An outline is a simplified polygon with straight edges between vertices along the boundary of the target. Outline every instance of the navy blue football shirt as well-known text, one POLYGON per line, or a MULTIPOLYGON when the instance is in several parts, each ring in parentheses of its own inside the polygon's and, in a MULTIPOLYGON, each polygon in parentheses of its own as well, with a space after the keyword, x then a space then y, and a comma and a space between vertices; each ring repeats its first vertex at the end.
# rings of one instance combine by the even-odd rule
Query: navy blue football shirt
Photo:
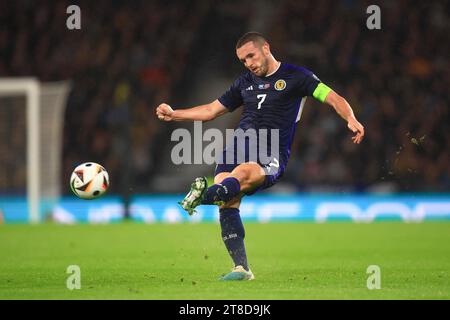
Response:
POLYGON ((220 103, 224 106, 231 112, 243 105, 243 110, 240 121, 239 126, 242 130, 253 129, 257 130, 262 129, 279 129, 279 153, 281 162, 285 164, 289 158, 291 145, 294 137, 296 125, 300 118, 303 107, 307 96, 313 96, 322 101, 325 99, 323 90, 330 92, 328 87, 321 89, 321 82, 312 72, 305 68, 285 63, 281 63, 277 71, 266 77, 260 77, 255 75, 249 71, 241 75, 219 99, 220 103))

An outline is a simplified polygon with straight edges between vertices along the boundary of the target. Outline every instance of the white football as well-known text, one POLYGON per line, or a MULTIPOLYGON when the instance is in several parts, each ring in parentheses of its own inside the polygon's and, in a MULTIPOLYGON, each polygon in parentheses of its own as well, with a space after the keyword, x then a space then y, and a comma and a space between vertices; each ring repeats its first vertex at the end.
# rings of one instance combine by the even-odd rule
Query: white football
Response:
POLYGON ((94 199, 99 197, 104 194, 107 190, 109 186, 109 176, 105 168, 97 163, 91 162, 87 162, 77 166, 73 171, 70 180, 70 186, 72 191, 79 197, 83 199, 94 199))

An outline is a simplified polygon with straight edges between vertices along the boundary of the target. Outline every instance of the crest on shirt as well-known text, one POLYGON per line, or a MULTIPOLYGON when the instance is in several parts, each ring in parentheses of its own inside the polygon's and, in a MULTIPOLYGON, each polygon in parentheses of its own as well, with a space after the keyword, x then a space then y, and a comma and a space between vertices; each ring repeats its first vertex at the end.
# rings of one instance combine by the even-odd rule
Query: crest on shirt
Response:
POLYGON ((277 91, 281 91, 285 89, 286 87, 286 82, 284 80, 280 79, 281 80, 277 80, 274 86, 274 87, 277 91))

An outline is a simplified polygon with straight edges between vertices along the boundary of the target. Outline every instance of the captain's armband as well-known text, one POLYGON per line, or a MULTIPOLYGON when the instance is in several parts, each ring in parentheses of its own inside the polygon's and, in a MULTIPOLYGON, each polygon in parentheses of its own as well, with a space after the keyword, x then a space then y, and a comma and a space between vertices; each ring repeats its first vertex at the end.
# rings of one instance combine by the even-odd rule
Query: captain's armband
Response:
POLYGON ((332 89, 323 83, 319 83, 315 90, 314 89, 313 96, 314 98, 322 102, 324 102, 327 96, 332 89))

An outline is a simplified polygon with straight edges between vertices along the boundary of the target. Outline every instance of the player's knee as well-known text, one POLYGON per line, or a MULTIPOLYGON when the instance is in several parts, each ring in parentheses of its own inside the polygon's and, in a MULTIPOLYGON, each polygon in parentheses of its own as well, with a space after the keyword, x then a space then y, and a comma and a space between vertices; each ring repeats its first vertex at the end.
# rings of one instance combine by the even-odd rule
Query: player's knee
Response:
POLYGON ((214 178, 214 184, 216 184, 220 183, 226 178, 232 174, 228 172, 224 172, 217 174, 214 178))

